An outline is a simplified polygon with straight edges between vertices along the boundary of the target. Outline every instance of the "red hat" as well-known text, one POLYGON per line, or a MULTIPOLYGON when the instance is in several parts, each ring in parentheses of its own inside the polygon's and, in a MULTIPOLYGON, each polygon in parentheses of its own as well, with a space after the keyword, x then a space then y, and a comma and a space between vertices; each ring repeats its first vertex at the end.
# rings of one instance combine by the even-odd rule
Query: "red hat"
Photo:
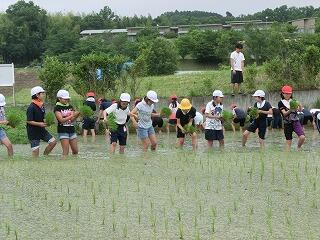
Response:
POLYGON ((89 97, 95 97, 95 93, 91 91, 87 93, 86 96, 89 97))
POLYGON ((175 95, 171 95, 173 96, 170 96, 171 100, 173 100, 179 98, 175 95))
POLYGON ((293 90, 291 86, 286 85, 284 86, 283 86, 281 90, 282 92, 283 93, 288 94, 292 94, 293 90))

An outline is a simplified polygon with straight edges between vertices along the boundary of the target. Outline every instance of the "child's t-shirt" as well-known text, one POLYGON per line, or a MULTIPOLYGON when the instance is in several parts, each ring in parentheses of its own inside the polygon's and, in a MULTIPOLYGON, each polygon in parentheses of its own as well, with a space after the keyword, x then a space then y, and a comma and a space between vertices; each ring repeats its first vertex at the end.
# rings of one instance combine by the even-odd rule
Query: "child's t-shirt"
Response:
POLYGON ((152 127, 152 122, 151 115, 154 109, 154 104, 150 105, 149 105, 143 100, 137 104, 136 107, 138 110, 138 116, 139 120, 138 121, 138 127, 147 129, 151 127, 152 127))
MULTIPOLYGON (((176 118, 181 120, 180 121, 181 126, 183 126, 187 125, 190 121, 190 120, 195 118, 196 116, 196 109, 194 107, 190 107, 192 108, 185 114, 183 113, 181 109, 178 109, 176 113, 176 118)), ((194 122, 193 123, 194 125, 194 122)))
MULTIPOLYGON (((270 103, 268 101, 264 100, 260 103, 256 102, 254 105, 254 107, 258 108, 260 110, 264 111, 268 111, 273 108, 272 107, 270 103)), ((269 114, 259 113, 259 117, 257 119, 258 121, 262 120, 266 120, 268 115, 269 114)))
MULTIPOLYGON (((216 116, 221 116, 221 114, 223 110, 223 105, 221 104, 217 104, 217 105, 212 101, 210 101, 206 106, 205 114, 210 114, 216 116)), ((221 130, 223 129, 221 120, 217 119, 210 118, 206 117, 206 120, 205 129, 212 130, 221 130)))
MULTIPOLYGON (((75 129, 74 124, 72 120, 69 120, 69 121, 62 123, 58 121, 57 132, 60 133, 71 133, 69 134, 75 133, 75 129)), ((62 116, 63 117, 67 117, 71 115, 74 110, 73 106, 68 104, 66 105, 62 105, 64 104, 57 103, 54 109, 54 112, 60 112, 62 116)))
POLYGON ((125 109, 124 110, 120 108, 121 107, 117 104, 119 103, 115 103, 110 106, 110 107, 106 109, 107 114, 114 113, 116 119, 116 123, 120 125, 122 125, 126 123, 128 116, 130 113, 129 107, 128 107, 125 109))
MULTIPOLYGON (((32 102, 29 106, 26 113, 27 117, 27 121, 42 122, 44 122, 45 110, 44 106, 40 107, 34 103, 32 102)), ((28 139, 31 140, 38 140, 47 133, 46 129, 43 127, 42 127, 31 125, 27 123, 27 131, 28 139)))
MULTIPOLYGON (((2 107, 0 107, 0 121, 5 121, 6 119, 5 113, 5 109, 2 105, 2 107)), ((1 129, 1 124, 0 127, 1 129)))
POLYGON ((171 115, 169 117, 170 120, 176 120, 176 113, 178 109, 179 105, 178 101, 176 104, 176 106, 173 106, 173 103, 171 103, 170 102, 169 107, 171 110, 171 115))
POLYGON ((283 117, 284 124, 286 124, 290 123, 294 121, 299 121, 299 119, 298 115, 296 111, 295 112, 291 112, 288 116, 283 116, 282 111, 283 110, 288 111, 290 108, 290 103, 291 99, 289 100, 281 99, 283 100, 279 101, 278 106, 279 109, 281 114, 283 117))

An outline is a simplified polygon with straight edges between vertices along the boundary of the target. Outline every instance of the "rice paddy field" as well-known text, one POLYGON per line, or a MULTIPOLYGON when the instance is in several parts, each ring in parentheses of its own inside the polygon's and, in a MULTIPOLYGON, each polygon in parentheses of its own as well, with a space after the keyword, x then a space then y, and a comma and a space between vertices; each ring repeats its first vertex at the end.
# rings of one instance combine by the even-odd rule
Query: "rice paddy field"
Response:
POLYGON ((156 153, 142 153, 135 135, 130 135, 126 154, 110 156, 108 152, 108 144, 103 136, 98 137, 95 142, 85 142, 79 137, 80 152, 78 157, 60 158, 61 149, 58 145, 52 155, 34 160, 29 157, 31 154, 29 145, 15 145, 15 157, 9 160, 5 158, 6 150, 0 145, 0 239, 165 239, 320 239, 319 221, 320 217, 320 146, 318 133, 308 130, 306 135, 308 139, 302 151, 293 150, 289 153, 283 151, 284 138, 281 132, 268 133, 265 151, 260 152, 256 136, 250 136, 247 148, 242 148, 240 134, 226 133, 226 145, 224 151, 220 151, 216 148, 211 152, 206 152, 204 136, 199 136, 199 149, 195 154, 192 150, 189 138, 183 150, 174 149, 175 135, 162 134, 158 136, 159 147, 156 153))

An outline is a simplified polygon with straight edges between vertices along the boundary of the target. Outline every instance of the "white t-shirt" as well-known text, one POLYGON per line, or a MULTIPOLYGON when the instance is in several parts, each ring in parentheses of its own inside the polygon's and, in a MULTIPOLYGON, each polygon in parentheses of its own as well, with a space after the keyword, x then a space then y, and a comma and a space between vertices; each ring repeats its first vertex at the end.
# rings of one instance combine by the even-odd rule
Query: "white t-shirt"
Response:
MULTIPOLYGON (((235 51, 231 53, 230 58, 231 59, 234 61, 234 70, 238 71, 242 71, 243 70, 242 67, 242 61, 246 60, 245 59, 245 58, 242 52, 237 53, 236 51, 235 51)), ((233 70, 232 67, 231 70, 233 70)))
POLYGON ((116 123, 122 125, 126 123, 127 117, 130 113, 129 107, 128 107, 124 110, 123 110, 120 108, 118 108, 118 103, 115 103, 110 106, 110 107, 106 109, 107 114, 114 113, 116 119, 116 123))
MULTIPOLYGON (((211 114, 215 116, 220 116, 223 110, 223 105, 221 104, 219 104, 215 106, 213 105, 213 101, 210 101, 206 106, 205 114, 211 114)), ((206 116, 205 129, 218 130, 222 130, 223 128, 221 120, 209 118, 207 117, 206 116)))
POLYGON ((138 116, 139 120, 138 121, 138 125, 140 128, 144 128, 147 129, 151 127, 152 127, 152 122, 151 115, 153 111, 154 108, 154 104, 150 105, 148 105, 143 99, 141 102, 136 105, 136 107, 138 110, 138 116))
POLYGON ((203 124, 204 119, 202 114, 198 112, 196 112, 196 118, 195 116, 194 121, 195 125, 199 125, 203 124))

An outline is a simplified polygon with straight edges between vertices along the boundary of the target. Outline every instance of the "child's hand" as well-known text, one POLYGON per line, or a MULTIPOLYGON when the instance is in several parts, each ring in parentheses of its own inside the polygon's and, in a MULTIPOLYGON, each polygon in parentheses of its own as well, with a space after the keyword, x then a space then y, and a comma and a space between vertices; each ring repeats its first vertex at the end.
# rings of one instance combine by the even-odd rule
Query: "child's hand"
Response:
POLYGON ((139 128, 138 127, 138 123, 134 121, 132 123, 135 129, 139 128))
POLYGON ((10 124, 9 123, 9 121, 5 120, 4 121, 3 120, 1 124, 6 125, 10 124))
POLYGON ((39 128, 40 127, 44 128, 48 126, 47 125, 45 122, 40 122, 39 124, 39 128))

